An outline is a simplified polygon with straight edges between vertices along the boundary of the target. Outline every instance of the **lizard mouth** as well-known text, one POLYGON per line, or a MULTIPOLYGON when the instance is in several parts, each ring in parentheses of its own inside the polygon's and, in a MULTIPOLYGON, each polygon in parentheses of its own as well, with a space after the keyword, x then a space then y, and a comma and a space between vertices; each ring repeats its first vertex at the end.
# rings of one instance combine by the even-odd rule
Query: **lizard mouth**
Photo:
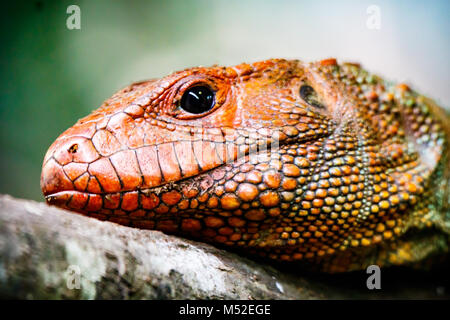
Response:
MULTIPOLYGON (((307 143, 328 135, 330 133, 324 133, 320 137, 311 135, 300 137, 287 137, 280 141, 267 143, 263 148, 255 144, 234 145, 236 154, 227 161, 207 170, 202 171, 196 175, 186 176, 175 181, 167 181, 155 186, 148 188, 137 187, 130 190, 119 190, 115 192, 106 192, 102 190, 95 192, 85 189, 77 189, 61 165, 57 164, 56 160, 48 159, 44 166, 42 173, 41 183, 45 198, 48 204, 90 215, 96 213, 108 215, 128 215, 137 210, 154 211, 156 215, 165 215, 175 207, 182 210, 196 209, 191 200, 200 197, 210 191, 214 184, 228 179, 225 173, 238 163, 251 161, 250 157, 257 157, 263 154, 269 155, 278 152, 283 146, 295 143, 307 143), (57 165, 47 165, 52 161, 57 165), (46 185, 54 186, 51 190, 46 185)), ((80 175, 87 174, 87 171, 80 175)))
POLYGON ((167 205, 173 205, 177 203, 179 199, 176 193, 182 194, 188 198, 204 194, 213 186, 215 179, 225 178, 225 168, 231 164, 225 163, 194 177, 186 177, 177 181, 167 182, 158 186, 147 188, 136 188, 136 190, 123 190, 116 192, 109 192, 95 193, 86 191, 74 190, 65 190, 52 193, 45 195, 46 203, 68 209, 83 212, 94 212, 103 209, 121 209, 127 211, 133 210, 135 206, 148 210, 154 209, 159 203, 163 203, 167 205), (168 194, 170 196, 163 196, 168 194))

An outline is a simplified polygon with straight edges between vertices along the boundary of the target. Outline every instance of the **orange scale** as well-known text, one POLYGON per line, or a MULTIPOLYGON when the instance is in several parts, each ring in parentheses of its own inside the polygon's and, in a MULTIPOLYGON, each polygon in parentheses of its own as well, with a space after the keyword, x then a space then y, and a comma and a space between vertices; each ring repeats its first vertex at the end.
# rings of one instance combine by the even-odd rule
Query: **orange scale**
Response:
POLYGON ((83 193, 76 193, 78 194, 74 194, 71 199, 67 206, 72 209, 79 210, 83 209, 85 207, 89 197, 87 194, 83 193))
POLYGON ((104 207, 108 209, 116 209, 119 207, 120 201, 120 194, 118 193, 114 194, 109 194, 104 196, 104 207))
POLYGON ((99 195, 89 195, 89 198, 88 203, 85 208, 84 210, 89 211, 98 211, 102 208, 103 202, 103 200, 101 196, 99 195))
POLYGON ((139 209, 141 210, 136 210, 130 213, 129 216, 132 218, 140 218, 145 216, 147 211, 139 209))
POLYGON ((123 195, 122 200, 121 208, 124 210, 128 211, 132 211, 138 208, 139 205, 138 200, 138 192, 128 192, 123 195))
POLYGON ((151 210, 157 207, 160 202, 159 198, 153 193, 148 194, 148 195, 141 193, 140 196, 140 201, 143 208, 147 210, 151 210))

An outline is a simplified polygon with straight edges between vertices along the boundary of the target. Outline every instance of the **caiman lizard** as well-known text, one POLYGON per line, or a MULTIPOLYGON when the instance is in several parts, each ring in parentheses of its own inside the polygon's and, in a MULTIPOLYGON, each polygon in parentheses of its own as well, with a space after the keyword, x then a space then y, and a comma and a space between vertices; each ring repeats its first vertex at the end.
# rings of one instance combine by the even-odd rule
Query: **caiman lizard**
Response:
POLYGON ((429 99, 410 89, 407 85, 390 83, 352 63, 337 63, 335 59, 306 63, 296 60, 273 59, 234 67, 197 67, 174 73, 161 79, 135 83, 116 93, 99 108, 60 135, 48 150, 43 163, 41 187, 48 203, 100 219, 138 228, 155 229, 280 261, 301 261, 323 272, 342 272, 362 269, 369 265, 417 265, 448 253, 450 228, 449 182, 450 172, 449 156, 450 122, 448 114, 429 99))

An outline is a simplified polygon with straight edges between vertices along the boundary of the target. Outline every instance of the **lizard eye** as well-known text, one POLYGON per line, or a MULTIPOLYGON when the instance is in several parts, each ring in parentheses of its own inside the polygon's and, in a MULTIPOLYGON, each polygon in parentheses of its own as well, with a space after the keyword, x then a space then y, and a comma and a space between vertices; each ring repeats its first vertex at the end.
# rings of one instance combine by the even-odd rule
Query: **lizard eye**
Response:
POLYGON ((186 90, 181 99, 180 108, 187 112, 194 114, 200 114, 206 112, 210 110, 214 107, 215 101, 215 97, 214 93, 211 89, 206 86, 195 86, 186 90))
POLYGON ((300 95, 303 100, 308 104, 312 106, 317 108, 324 109, 325 107, 319 100, 319 99, 316 92, 315 91, 311 86, 307 85, 302 85, 300 88, 300 95))

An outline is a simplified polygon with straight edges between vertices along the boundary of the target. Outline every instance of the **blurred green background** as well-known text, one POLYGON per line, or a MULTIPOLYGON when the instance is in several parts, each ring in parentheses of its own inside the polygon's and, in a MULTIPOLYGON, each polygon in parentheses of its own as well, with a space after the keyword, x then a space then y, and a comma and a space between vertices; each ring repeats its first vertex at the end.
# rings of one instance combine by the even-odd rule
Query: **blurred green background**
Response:
POLYGON ((191 66, 219 64, 224 65, 255 61, 272 57, 295 58, 307 61, 330 57, 360 62, 368 69, 395 81, 406 81, 416 89, 430 96, 447 108, 450 104, 449 75, 450 21, 449 17, 450 1, 229 1, 43 1, 11 2, 2 4, 0 24, 1 35, 0 108, 0 193, 7 193, 18 197, 42 200, 39 183, 42 160, 48 147, 59 134, 100 104, 117 90, 134 81, 163 76, 171 72, 191 66), (68 30, 66 26, 67 8, 71 4, 78 4, 81 10, 81 30, 68 30), (373 3, 380 8, 381 25, 379 30, 369 29, 365 24, 370 15, 365 11, 373 3))

